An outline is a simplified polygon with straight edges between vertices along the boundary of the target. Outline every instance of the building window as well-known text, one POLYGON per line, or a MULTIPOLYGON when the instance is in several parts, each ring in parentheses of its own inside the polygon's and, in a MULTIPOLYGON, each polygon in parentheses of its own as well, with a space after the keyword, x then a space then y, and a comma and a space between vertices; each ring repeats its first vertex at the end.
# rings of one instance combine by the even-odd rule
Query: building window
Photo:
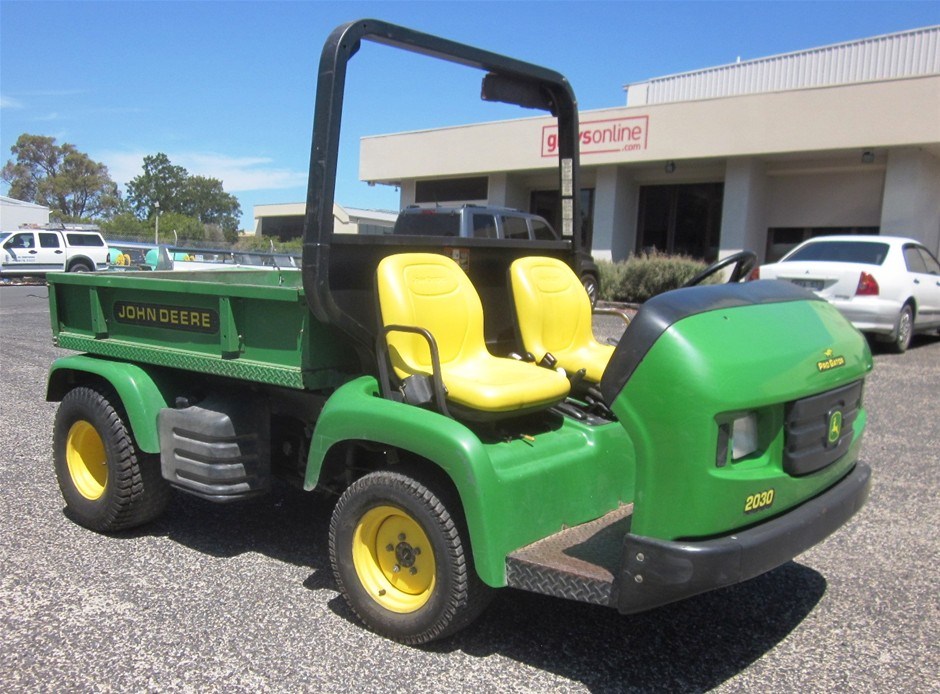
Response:
MULTIPOLYGON (((530 198, 530 212, 545 218, 560 236, 562 234, 560 197, 557 190, 548 190, 546 191, 532 191, 530 198)), ((582 188, 580 192, 580 210, 582 238, 585 233, 593 233, 594 199, 596 191, 592 188, 582 188)))
POLYGON ((473 201, 486 201, 488 196, 488 177, 474 177, 470 178, 419 180, 415 182, 415 203, 439 203, 473 201))
POLYGON ((638 215, 637 252, 658 251, 673 254, 680 254, 712 262, 717 259, 720 235, 723 193, 724 183, 641 186, 638 215))
POLYGON ((777 227, 768 229, 765 256, 765 263, 773 263, 778 261, 787 253, 801 243, 813 237, 842 234, 865 235, 876 235, 880 233, 880 227, 874 226, 872 227, 777 227))
POLYGON ((263 236, 274 237, 283 242, 303 237, 304 219, 304 215, 296 215, 272 216, 261 217, 259 223, 258 234, 263 236))

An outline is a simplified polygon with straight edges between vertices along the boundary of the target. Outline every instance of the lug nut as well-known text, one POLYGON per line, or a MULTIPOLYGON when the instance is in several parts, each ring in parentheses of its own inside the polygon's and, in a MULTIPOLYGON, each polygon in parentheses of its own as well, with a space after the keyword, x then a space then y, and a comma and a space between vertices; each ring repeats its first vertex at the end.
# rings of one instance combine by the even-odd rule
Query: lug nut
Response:
POLYGON ((643 576, 638 574, 639 575, 636 575, 634 579, 636 583, 641 584, 639 583, 643 583, 643 576))
POLYGON ((388 544, 385 549, 389 552, 394 552, 395 547, 391 544, 388 544))
POLYGON ((406 537, 407 536, 403 533, 400 533, 398 536, 399 541, 405 541, 406 537))
POLYGON ((421 554, 421 550, 420 547, 414 547, 413 549, 413 553, 416 555, 420 555, 421 554))
POLYGON ((397 573, 400 572, 400 566, 397 564, 392 567, 392 571, 393 573, 397 573))
POLYGON ((638 562, 642 562, 646 559, 645 558, 644 554, 641 552, 636 554, 636 559, 638 562))
POLYGON ((411 576, 417 574, 417 570, 418 571, 416 567, 412 566, 410 569, 411 576))

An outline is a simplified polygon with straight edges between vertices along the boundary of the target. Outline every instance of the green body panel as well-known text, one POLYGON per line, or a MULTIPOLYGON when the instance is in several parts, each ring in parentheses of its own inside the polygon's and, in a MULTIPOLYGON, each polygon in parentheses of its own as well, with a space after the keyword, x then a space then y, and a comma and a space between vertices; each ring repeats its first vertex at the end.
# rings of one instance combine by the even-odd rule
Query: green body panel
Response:
POLYGON ((873 365, 866 340, 829 303, 818 301, 795 301, 710 311, 685 318, 669 327, 656 341, 612 406, 635 444, 637 461, 636 500, 631 533, 667 540, 699 538, 728 533, 773 517, 820 493, 844 476, 854 466, 867 417, 863 408, 854 423, 852 448, 839 460, 818 472, 796 478, 783 471, 783 428, 785 403, 823 392, 863 378, 873 365), (718 425, 748 411, 758 414, 758 451, 739 462, 717 467, 718 425), (774 489, 774 503, 756 512, 744 514, 746 497, 774 489), (845 358, 842 366, 821 371, 816 363, 826 359, 828 355, 845 358))
POLYGON ((612 405, 619 421, 592 426, 564 416, 524 419, 508 439, 482 438, 470 427, 435 412, 380 397, 376 379, 363 375, 349 340, 315 319, 306 306, 298 272, 264 270, 235 272, 63 274, 49 276, 53 331, 60 346, 90 353, 57 360, 50 375, 50 397, 60 396, 83 372, 111 382, 121 398, 139 444, 147 452, 158 453, 157 414, 203 374, 332 394, 316 419, 304 481, 306 489, 317 487, 325 459, 337 445, 365 442, 411 454, 443 470, 457 488, 467 522, 477 572, 488 585, 504 586, 508 553, 570 527, 596 519, 624 504, 634 503, 631 533, 667 540, 723 535, 783 513, 830 487, 849 471, 856 459, 867 415, 863 409, 855 420, 852 445, 846 456, 818 472, 794 479, 783 470, 783 427, 786 403, 862 379, 872 366, 866 341, 830 304, 819 301, 793 301, 708 311, 677 321, 656 340, 612 405), (740 462, 716 465, 719 425, 747 411, 759 417, 759 451, 740 462), (745 498, 773 489, 774 502, 753 513, 744 513, 745 498), (816 363, 837 356, 840 365, 821 370, 816 363))
POLYGON ((378 385, 373 377, 361 377, 339 388, 327 402, 319 418, 310 451, 304 488, 311 489, 317 485, 323 460, 332 447, 345 441, 369 441, 409 451, 442 468, 459 492, 469 530, 477 573, 491 586, 505 586, 505 557, 512 551, 570 526, 592 520, 633 499, 634 451, 624 430, 616 423, 592 427, 564 419, 554 431, 534 431, 528 436, 488 444, 461 423, 430 411, 378 397, 378 385))
POLYGON ((120 398, 139 448, 148 453, 160 453, 157 427, 157 415, 161 409, 169 406, 172 390, 169 384, 158 382, 150 371, 135 364, 107 360, 85 355, 72 355, 57 359, 50 368, 47 400, 60 400, 72 382, 81 382, 83 373, 96 376, 111 384, 120 398))
POLYGON ((58 346, 108 357, 293 388, 319 389, 335 386, 349 378, 343 374, 356 371, 355 357, 344 339, 328 327, 312 318, 306 305, 299 272, 274 270, 219 271, 49 275, 52 327, 58 346))

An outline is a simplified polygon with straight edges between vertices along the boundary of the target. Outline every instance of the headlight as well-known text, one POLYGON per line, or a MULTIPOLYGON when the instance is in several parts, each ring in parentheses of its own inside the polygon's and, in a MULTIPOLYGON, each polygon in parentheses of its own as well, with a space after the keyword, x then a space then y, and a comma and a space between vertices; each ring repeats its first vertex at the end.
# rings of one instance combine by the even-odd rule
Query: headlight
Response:
POLYGON ((736 462, 758 450, 758 425, 756 413, 750 413, 736 417, 731 421, 719 425, 718 444, 716 454, 716 467, 722 467, 727 464, 730 452, 731 463, 736 462))
POLYGON ((752 413, 745 416, 735 419, 733 423, 731 438, 732 450, 732 462, 736 461, 756 451, 758 447, 758 441, 757 418, 756 414, 752 413))

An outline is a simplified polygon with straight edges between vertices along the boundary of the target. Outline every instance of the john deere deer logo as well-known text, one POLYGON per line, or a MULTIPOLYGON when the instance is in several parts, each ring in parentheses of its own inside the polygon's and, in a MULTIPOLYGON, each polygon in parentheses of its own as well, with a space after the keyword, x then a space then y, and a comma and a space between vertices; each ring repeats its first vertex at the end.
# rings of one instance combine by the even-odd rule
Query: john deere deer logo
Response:
POLYGON ((828 419, 828 443, 831 445, 835 444, 840 440, 843 420, 842 412, 838 410, 835 410, 830 413, 828 419))

